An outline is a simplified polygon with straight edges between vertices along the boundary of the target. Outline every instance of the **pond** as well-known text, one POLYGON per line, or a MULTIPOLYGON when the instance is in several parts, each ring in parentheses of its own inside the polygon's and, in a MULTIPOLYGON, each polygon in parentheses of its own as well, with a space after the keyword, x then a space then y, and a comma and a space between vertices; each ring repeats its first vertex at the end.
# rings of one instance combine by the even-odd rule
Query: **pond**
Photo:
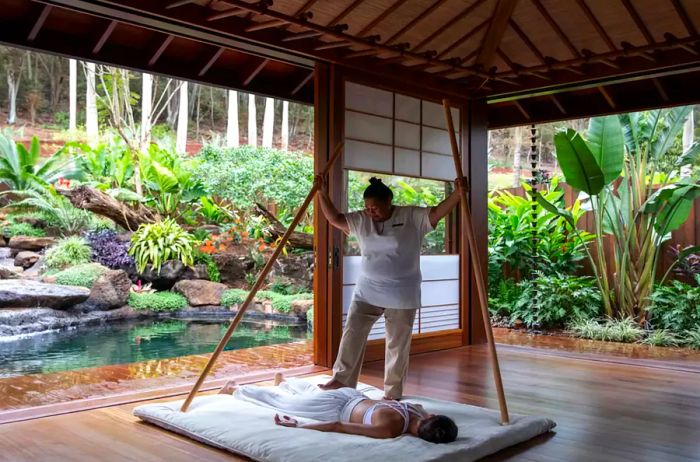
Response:
MULTIPOLYGON (((68 330, 54 331, 0 342, 0 377, 47 373, 107 365, 129 363, 191 355, 212 353, 229 325, 229 319, 166 319, 119 322, 96 326, 84 326, 68 330)), ((306 325, 291 324, 267 320, 245 320, 240 323, 233 336, 226 345, 225 350, 231 350, 299 341, 308 338, 306 325)))

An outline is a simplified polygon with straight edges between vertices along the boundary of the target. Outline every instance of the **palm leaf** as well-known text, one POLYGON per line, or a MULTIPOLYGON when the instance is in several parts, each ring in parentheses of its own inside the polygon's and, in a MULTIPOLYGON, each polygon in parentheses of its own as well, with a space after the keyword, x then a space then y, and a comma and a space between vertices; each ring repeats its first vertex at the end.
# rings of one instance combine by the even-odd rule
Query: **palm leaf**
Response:
POLYGON ((590 195, 595 195, 599 193, 604 186, 604 176, 602 171, 591 151, 581 136, 573 130, 570 129, 565 132, 557 133, 554 138, 556 149, 556 155, 563 173, 568 184, 577 189, 585 192, 590 195))

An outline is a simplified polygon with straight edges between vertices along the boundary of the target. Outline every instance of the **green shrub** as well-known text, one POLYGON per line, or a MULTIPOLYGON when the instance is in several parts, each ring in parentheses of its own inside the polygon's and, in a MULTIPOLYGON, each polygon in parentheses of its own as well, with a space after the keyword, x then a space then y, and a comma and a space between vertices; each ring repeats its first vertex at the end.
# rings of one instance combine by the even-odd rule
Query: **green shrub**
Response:
POLYGON ((700 350, 700 327, 695 327, 687 332, 683 337, 681 343, 685 346, 689 348, 696 349, 700 350))
POLYGON ((223 292, 221 299, 221 305, 226 307, 230 307, 234 305, 239 305, 244 302, 249 292, 241 289, 230 289, 223 292))
POLYGON ((36 228, 29 224, 25 223, 10 222, 7 226, 3 228, 2 234, 7 237, 23 236, 38 237, 42 237, 46 236, 46 232, 44 230, 36 228))
POLYGON ((58 243, 47 250, 45 256, 45 265, 48 270, 61 270, 73 266, 90 262, 91 261, 92 251, 87 242, 81 237, 74 236, 62 239, 58 243))
POLYGON ((291 305, 293 301, 300 300, 306 300, 313 299, 313 294, 307 293, 300 293, 289 295, 285 295, 266 290, 264 291, 259 291, 255 298, 259 300, 266 300, 270 301, 275 311, 282 313, 287 313, 291 312, 291 305))
POLYGON ((214 282, 220 282, 220 272, 212 256, 208 254, 197 249, 195 249, 194 258, 194 264, 205 264, 207 267, 207 271, 209 279, 214 282))
POLYGON ((177 311, 187 307, 187 300, 182 295, 172 292, 138 293, 133 292, 129 294, 128 304, 135 310, 147 310, 160 312, 163 311, 177 311))
POLYGON ((304 292, 305 288, 301 286, 299 286, 289 283, 284 282, 276 278, 269 286, 269 291, 277 293, 283 295, 291 295, 298 294, 304 292))
POLYGON ((557 275, 553 276, 541 276, 535 279, 522 281, 518 284, 520 294, 510 313, 511 323, 520 320, 529 327, 547 328, 561 326, 575 320, 592 318, 600 314, 601 304, 601 297, 593 279, 589 277, 581 277, 557 275))
POLYGON ((520 296, 521 290, 517 283, 514 279, 504 279, 506 280, 501 280, 493 287, 488 288, 491 293, 489 299, 489 309, 492 315, 510 316, 511 313, 520 296))
POLYGON ((673 280, 670 285, 658 286, 650 297, 651 303, 648 309, 650 313, 650 320, 656 329, 666 329, 678 333, 684 332, 700 326, 700 286, 694 286, 673 280))
POLYGON ((86 287, 87 288, 91 288, 97 278, 108 269, 96 263, 89 263, 72 267, 56 273, 54 275, 58 284, 86 287))
POLYGON ((677 346, 680 340, 671 332, 665 329, 660 329, 649 332, 642 342, 644 344, 652 346, 677 346))
POLYGON ((644 332, 633 319, 629 318, 618 320, 609 318, 601 321, 591 319, 574 321, 568 325, 570 332, 579 337, 596 340, 629 343, 636 342, 643 336, 644 332))
POLYGON ((159 222, 141 225, 132 236, 129 254, 134 257, 137 269, 142 274, 148 265, 152 266, 154 270, 159 271, 163 263, 169 260, 179 260, 188 267, 194 263, 194 248, 196 241, 193 236, 186 232, 173 219, 166 219, 159 222))

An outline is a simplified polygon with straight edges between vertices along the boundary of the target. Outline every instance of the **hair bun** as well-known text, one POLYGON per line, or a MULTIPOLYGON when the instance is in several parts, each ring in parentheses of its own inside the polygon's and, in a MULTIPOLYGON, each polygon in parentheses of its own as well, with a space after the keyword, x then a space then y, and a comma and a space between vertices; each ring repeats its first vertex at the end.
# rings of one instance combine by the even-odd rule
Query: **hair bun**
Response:
POLYGON ((369 183, 373 185, 377 184, 381 184, 382 182, 382 180, 376 177, 371 177, 369 181, 369 183))

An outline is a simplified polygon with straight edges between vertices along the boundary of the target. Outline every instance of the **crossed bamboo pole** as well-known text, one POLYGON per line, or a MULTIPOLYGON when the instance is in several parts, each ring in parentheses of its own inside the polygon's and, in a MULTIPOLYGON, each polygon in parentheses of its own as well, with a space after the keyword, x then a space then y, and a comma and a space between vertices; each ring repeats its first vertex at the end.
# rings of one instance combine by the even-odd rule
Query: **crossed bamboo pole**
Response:
MULTIPOLYGON (((508 425, 509 418, 496 349, 488 309, 488 300, 481 260, 477 248, 474 229, 469 205, 466 194, 465 188, 460 188, 460 199, 463 222, 465 226, 468 248, 471 252, 472 268, 476 282, 478 296, 488 344, 490 359, 496 387, 502 425, 508 425)), ((444 99, 443 104, 455 167, 458 178, 464 178, 459 150, 456 138, 449 101, 444 99)))
MULTIPOLYGON (((274 252, 259 275, 257 280, 243 303, 228 328, 203 370, 200 376, 181 407, 181 412, 186 412, 195 396, 199 390, 242 318, 273 266, 278 257, 283 250, 289 238, 296 228, 315 196, 319 186, 315 182, 292 222, 285 233, 280 240, 274 252)), ((330 169, 343 150, 343 143, 341 142, 336 147, 332 156, 326 165, 321 174, 323 176, 327 175, 330 169)))

